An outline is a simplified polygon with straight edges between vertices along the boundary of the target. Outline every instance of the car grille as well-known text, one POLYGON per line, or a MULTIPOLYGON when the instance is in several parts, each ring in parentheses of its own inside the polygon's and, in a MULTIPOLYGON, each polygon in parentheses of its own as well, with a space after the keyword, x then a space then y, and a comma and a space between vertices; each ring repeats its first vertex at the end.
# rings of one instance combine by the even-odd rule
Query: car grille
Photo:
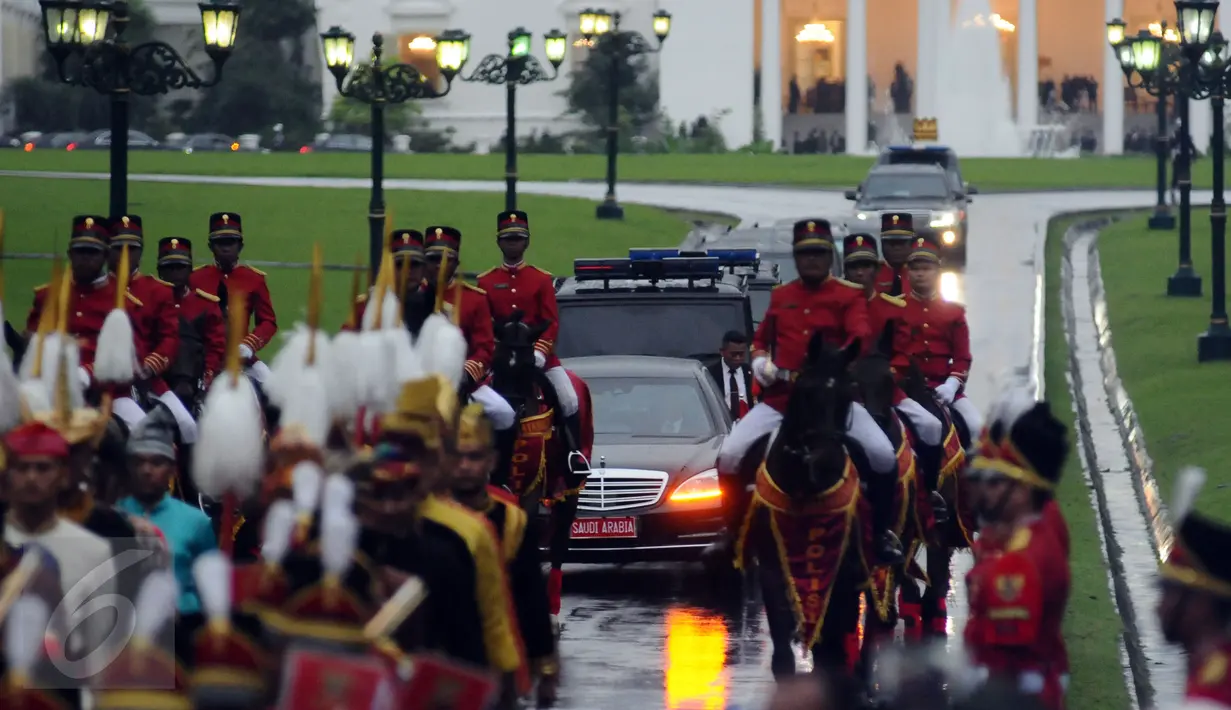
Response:
POLYGON ((580 510, 601 512, 630 509, 654 505, 660 500, 666 487, 668 476, 667 472, 630 469, 600 468, 590 474, 580 494, 578 506, 580 510))

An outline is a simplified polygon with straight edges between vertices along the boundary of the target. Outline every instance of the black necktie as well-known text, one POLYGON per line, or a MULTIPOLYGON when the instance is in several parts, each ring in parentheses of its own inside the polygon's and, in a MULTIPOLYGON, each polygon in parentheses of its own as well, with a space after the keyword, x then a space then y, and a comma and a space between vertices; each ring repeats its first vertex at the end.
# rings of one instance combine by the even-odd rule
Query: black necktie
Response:
POLYGON ((902 284, 901 269, 894 269, 894 280, 891 296, 901 296, 903 292, 902 289, 902 284))
POLYGON ((729 392, 729 403, 732 419, 736 420, 740 418, 740 399, 738 385, 734 368, 729 370, 729 380, 728 384, 729 392))

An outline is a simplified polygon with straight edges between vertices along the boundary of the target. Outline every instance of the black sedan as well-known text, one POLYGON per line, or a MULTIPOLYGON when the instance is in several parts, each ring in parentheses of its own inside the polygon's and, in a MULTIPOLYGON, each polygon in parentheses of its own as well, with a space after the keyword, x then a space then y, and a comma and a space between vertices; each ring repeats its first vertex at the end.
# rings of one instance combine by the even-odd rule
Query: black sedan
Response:
POLYGON ((587 382, 593 402, 595 437, 591 474, 581 494, 578 517, 572 526, 569 561, 592 563, 615 563, 660 561, 698 561, 703 548, 714 540, 723 526, 722 499, 715 467, 719 448, 733 424, 710 375, 697 360, 635 356, 598 356, 567 359, 563 364, 587 382))

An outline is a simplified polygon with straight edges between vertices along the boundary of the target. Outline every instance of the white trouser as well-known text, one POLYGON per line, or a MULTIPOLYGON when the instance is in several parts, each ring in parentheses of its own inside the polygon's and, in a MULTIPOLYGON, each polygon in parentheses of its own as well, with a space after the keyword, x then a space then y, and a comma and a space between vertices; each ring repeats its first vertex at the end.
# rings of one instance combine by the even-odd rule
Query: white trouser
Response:
MULTIPOLYGON (((718 456, 719 471, 723 473, 735 473, 748 450, 761 437, 774 431, 782 421, 782 414, 762 401, 752 408, 733 428, 724 441, 718 456)), ((897 458, 894 447, 876 422, 860 403, 852 403, 845 433, 856 441, 863 449, 874 472, 881 473, 896 472, 897 458)))
POLYGON ((516 422, 516 414, 509 403, 489 386, 481 385, 472 393, 472 399, 481 404, 485 413, 491 421, 493 427, 496 431, 510 429, 516 422))
POLYGON ((973 441, 977 441, 983 426, 981 413, 968 396, 960 399, 956 399, 950 406, 950 411, 960 417, 963 421, 973 441))
POLYGON ((136 426, 141 421, 145 418, 147 414, 138 404, 135 400, 130 397, 123 397, 114 399, 112 411, 115 415, 125 422, 131 432, 136 426))
POLYGON ((197 438, 197 424, 180 399, 170 390, 157 397, 170 410, 176 421, 180 432, 180 437, 183 444, 194 444, 197 438))
POLYGON ((571 416, 579 412, 579 399, 568 374, 562 366, 556 366, 546 371, 546 375, 559 400, 564 416, 571 416))
POLYGON ((943 425, 941 421, 913 399, 907 398, 896 406, 897 411, 910 421, 923 444, 930 446, 940 445, 943 433, 943 425))
POLYGON ((259 361, 255 361, 246 368, 246 374, 252 379, 259 384, 264 385, 267 380, 271 375, 270 368, 263 362, 259 361))

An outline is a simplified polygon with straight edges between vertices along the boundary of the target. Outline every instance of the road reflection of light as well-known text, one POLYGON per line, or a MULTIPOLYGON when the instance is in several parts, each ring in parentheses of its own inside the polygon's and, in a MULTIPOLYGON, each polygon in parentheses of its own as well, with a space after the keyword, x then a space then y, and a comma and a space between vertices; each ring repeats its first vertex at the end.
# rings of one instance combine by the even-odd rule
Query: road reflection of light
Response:
POLYGON ((668 611, 666 617, 665 674, 666 710, 721 710, 727 706, 727 683, 724 671, 728 634, 725 620, 722 616, 698 609, 674 608, 668 611))
POLYGON ((964 302, 964 291, 959 274, 951 271, 941 272, 940 279, 940 284, 939 288, 941 297, 946 301, 956 302, 960 303, 964 302))

